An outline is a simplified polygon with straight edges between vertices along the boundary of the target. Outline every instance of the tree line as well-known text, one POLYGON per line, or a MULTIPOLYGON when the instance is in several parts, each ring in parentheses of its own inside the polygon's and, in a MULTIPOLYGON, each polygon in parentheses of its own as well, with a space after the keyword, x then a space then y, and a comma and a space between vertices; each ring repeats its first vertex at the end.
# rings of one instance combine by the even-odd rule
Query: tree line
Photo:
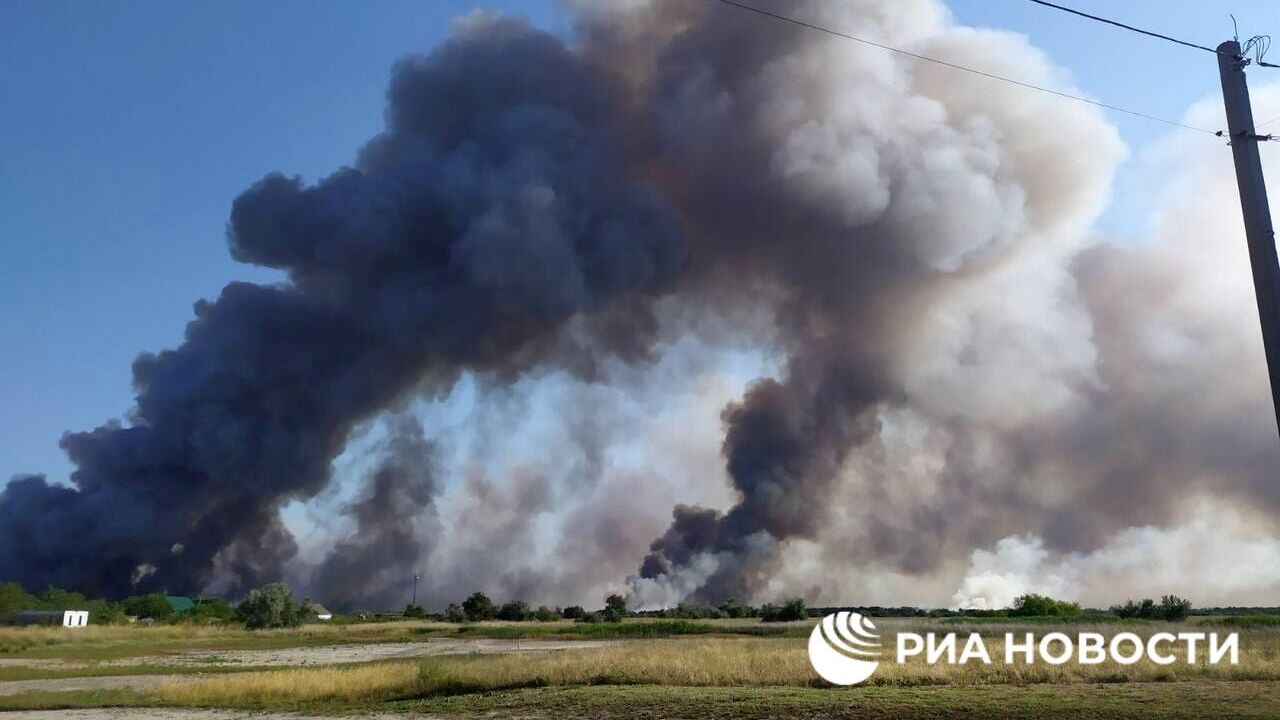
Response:
MULTIPOLYGON (((1178 622, 1193 614, 1192 601, 1173 595, 1163 595, 1159 601, 1147 597, 1114 605, 1107 610, 1083 609, 1079 604, 1033 593, 1021 594, 1009 608, 952 610, 905 607, 808 608, 802 598, 754 606, 731 599, 717 605, 682 603, 673 608, 654 611, 631 611, 623 595, 607 595, 601 608, 590 611, 579 605, 552 608, 543 604, 535 608, 522 600, 512 600, 499 604, 479 590, 458 603, 450 603, 439 614, 409 603, 402 613, 356 613, 341 620, 347 622, 400 618, 427 619, 456 623, 470 623, 497 620, 512 622, 546 622, 565 620, 587 623, 619 622, 628 617, 698 620, 757 618, 763 622, 786 622, 802 620, 849 608, 871 617, 927 617, 1024 618, 1028 617, 1071 618, 1083 616, 1178 622)), ((241 622, 251 629, 297 626, 312 618, 308 600, 296 601, 288 586, 277 582, 253 590, 235 607, 216 597, 195 597, 193 608, 177 612, 163 594, 134 595, 114 602, 87 598, 82 594, 53 587, 32 595, 13 582, 0 584, 0 624, 11 624, 19 612, 26 610, 88 610, 92 624, 122 623, 131 619, 152 622, 197 623, 241 622)))

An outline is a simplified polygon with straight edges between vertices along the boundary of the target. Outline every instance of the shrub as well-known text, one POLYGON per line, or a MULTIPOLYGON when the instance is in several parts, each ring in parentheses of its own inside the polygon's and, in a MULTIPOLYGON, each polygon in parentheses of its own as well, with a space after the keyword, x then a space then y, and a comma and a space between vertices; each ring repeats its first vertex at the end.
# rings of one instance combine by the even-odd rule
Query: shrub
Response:
POLYGON ((606 598, 605 607, 601 613, 603 619, 608 622, 618 622, 627 616, 628 613, 625 598, 617 594, 611 594, 606 598))
POLYGON ((527 619, 530 613, 527 603, 518 601, 510 601, 502 605, 497 612, 497 619, 508 621, 523 621, 527 619))
POLYGON ((1118 605, 1114 605, 1110 608, 1110 612, 1123 619, 1155 619, 1158 615, 1156 603, 1151 598, 1145 598, 1138 602, 1131 600, 1127 600, 1124 604, 1118 605))
POLYGON ((783 622, 803 620, 808 617, 805 603, 802 598, 793 598, 781 606, 770 604, 762 606, 760 615, 762 622, 783 622))
POLYGON ((34 598, 27 594, 22 586, 16 583, 0 583, 0 624, 9 624, 19 612, 35 607, 36 603, 34 598))
POLYGON ((445 621, 453 623, 461 623, 466 621, 466 616, 462 607, 455 603, 450 603, 445 610, 445 621))
POLYGON ((1056 600, 1047 596, 1032 593, 1028 593, 1016 598, 1011 609, 1008 614, 1011 617, 1035 617, 1040 616, 1067 617, 1080 615, 1082 611, 1078 603, 1056 600))
POLYGON ((422 606, 411 603, 406 606, 403 614, 406 619, 425 619, 428 615, 426 609, 422 606))
POLYGON ((294 602, 292 594, 288 587, 281 583, 274 583, 252 590, 240 605, 238 611, 249 629, 258 629, 288 627, 296 627, 302 624, 306 609, 301 605, 294 602))
POLYGON ((538 607, 533 613, 533 618, 540 622, 546 622, 553 621, 561 617, 561 613, 544 605, 538 607))
POLYGON ((153 593, 147 595, 127 597, 119 604, 126 615, 133 616, 141 619, 164 620, 169 619, 174 613, 173 609, 163 595, 153 593))
POLYGON ((491 599, 482 592, 477 591, 467 598, 461 605, 467 621, 474 622, 495 619, 496 609, 491 599))
POLYGON ((561 613, 563 618, 575 620, 584 616, 586 612, 582 606, 574 605, 564 607, 561 613))
POLYGON ((236 615, 236 610, 219 598, 211 597, 199 597, 194 602, 194 607, 182 616, 186 620, 194 622, 225 622, 233 620, 236 615))
POLYGON ((725 617, 737 619, 751 617, 755 615, 755 611, 752 607, 742 604, 733 597, 720 605, 718 609, 725 617))
POLYGON ((1173 595, 1163 595, 1159 609, 1159 615, 1165 620, 1171 622, 1178 622, 1186 619, 1193 605, 1190 600, 1173 595))

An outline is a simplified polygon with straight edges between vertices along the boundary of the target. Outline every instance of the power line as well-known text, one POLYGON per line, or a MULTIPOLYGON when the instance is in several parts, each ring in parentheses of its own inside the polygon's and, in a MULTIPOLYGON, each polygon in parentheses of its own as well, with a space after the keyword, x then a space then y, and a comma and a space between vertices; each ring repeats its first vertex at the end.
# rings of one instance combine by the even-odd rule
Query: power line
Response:
POLYGON ((1218 50, 1205 46, 1171 37, 1166 35, 1147 30, 1123 23, 1087 13, 1068 7, 1044 0, 1027 0, 1033 3, 1062 11, 1085 18, 1144 35, 1215 54, 1221 54, 1218 50))
POLYGON ((1213 131, 1189 125, 1064 92, 957 64, 905 50, 769 11, 734 0, 711 0, 719 3, 797 26, 835 36, 908 57, 1044 93, 1129 115, 1193 131, 1214 135, 1213 131))
POLYGON ((1259 129, 1264 126, 1268 125, 1279 120, 1280 120, 1280 116, 1278 116, 1270 119, 1261 123, 1256 125, 1254 129, 1259 129))
POLYGON ((1242 60, 1246 64, 1252 63, 1261 67, 1276 68, 1280 66, 1263 61, 1263 57, 1269 48, 1270 40, 1269 36, 1255 36, 1246 41, 1242 55, 1229 54, 1210 47, 1187 41, 1092 14, 1045 0, 1027 0, 1031 2, 1046 7, 1051 8, 1091 20, 1191 48, 1219 55, 1224 55, 1242 60), (1251 61, 1246 57, 1251 50, 1255 51, 1255 59, 1251 61))

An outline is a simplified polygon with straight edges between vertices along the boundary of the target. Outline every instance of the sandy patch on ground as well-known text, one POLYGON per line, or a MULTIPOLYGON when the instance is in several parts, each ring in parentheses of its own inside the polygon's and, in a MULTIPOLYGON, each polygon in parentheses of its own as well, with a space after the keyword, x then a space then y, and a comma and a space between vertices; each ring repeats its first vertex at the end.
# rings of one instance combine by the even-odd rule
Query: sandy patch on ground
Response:
MULTIPOLYGON (((208 710, 118 708, 114 709, 97 709, 50 711, 26 711, 3 714, 4 720, 120 720, 136 718, 143 720, 232 720, 238 718, 254 718, 258 720, 338 720, 316 716, 269 713, 255 713, 242 711, 208 710)), ((396 715, 374 714, 357 717, 385 720, 415 718, 422 720, 429 716, 419 715, 396 715)))
MULTIPOLYGON (((617 641, 570 641, 477 639, 473 640, 434 639, 413 643, 390 643, 304 647, 269 650, 213 651, 192 651, 171 655, 133 658, 105 663, 97 667, 123 666, 146 664, 166 666, 205 667, 232 665, 244 667, 267 666, 313 666, 356 663, 433 656, 478 653, 503 653, 583 649, 604 646, 617 641)), ((0 682, 0 696, 30 691, 46 691, 53 692, 104 689, 145 689, 166 681, 193 682, 208 678, 207 674, 198 673, 179 675, 131 675, 10 681, 0 682)), ((16 716, 5 714, 2 720, 10 720, 16 716)), ((26 661, 33 666, 42 661, 26 661)))
MULTIPOLYGON (((115 676, 29 680, 0 682, 0 695, 16 694, 29 691, 57 692, 91 690, 116 689, 143 689, 153 687, 170 680, 179 680, 184 677, 197 679, 208 676, 136 675, 134 676, 115 676)), ((8 720, 15 716, 3 712, 0 716, 8 720)))
POLYGON ((609 643, 602 641, 503 640, 496 639, 432 639, 418 642, 392 643, 352 644, 287 648, 267 650, 189 651, 171 655, 133 658, 115 663, 129 665, 148 664, 195 667, 210 667, 222 665, 251 666, 302 666, 344 664, 439 655, 482 653, 503 653, 579 649, 599 647, 609 643))

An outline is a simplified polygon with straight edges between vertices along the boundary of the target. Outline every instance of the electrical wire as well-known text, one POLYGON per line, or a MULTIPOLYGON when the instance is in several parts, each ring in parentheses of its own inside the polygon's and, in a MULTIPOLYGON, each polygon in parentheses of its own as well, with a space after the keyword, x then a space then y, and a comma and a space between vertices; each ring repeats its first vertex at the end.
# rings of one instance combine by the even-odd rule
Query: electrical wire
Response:
POLYGON ((1265 62, 1263 58, 1270 48, 1271 38, 1265 35, 1254 36, 1246 41, 1240 54, 1226 53, 1210 47, 1187 41, 1092 14, 1046 0, 1026 0, 1032 3, 1147 36, 1163 40, 1187 47, 1241 60, 1247 64, 1251 63, 1261 67, 1272 68, 1280 68, 1280 65, 1265 62), (1248 56, 1252 52, 1256 56, 1251 61, 1248 56))
POLYGON ((1027 0, 1033 3, 1062 11, 1085 18, 1155 38, 1215 54, 1227 54, 1212 48, 1172 37, 1080 11, 1075 9, 1044 0, 1027 0))
POLYGON ((1214 131, 1155 116, 1087 98, 957 64, 912 52, 776 13, 733 0, 710 0, 719 3, 804 28, 824 33, 912 58, 1058 97, 1083 103, 1152 121, 1211 135, 1215 135, 1214 131))

